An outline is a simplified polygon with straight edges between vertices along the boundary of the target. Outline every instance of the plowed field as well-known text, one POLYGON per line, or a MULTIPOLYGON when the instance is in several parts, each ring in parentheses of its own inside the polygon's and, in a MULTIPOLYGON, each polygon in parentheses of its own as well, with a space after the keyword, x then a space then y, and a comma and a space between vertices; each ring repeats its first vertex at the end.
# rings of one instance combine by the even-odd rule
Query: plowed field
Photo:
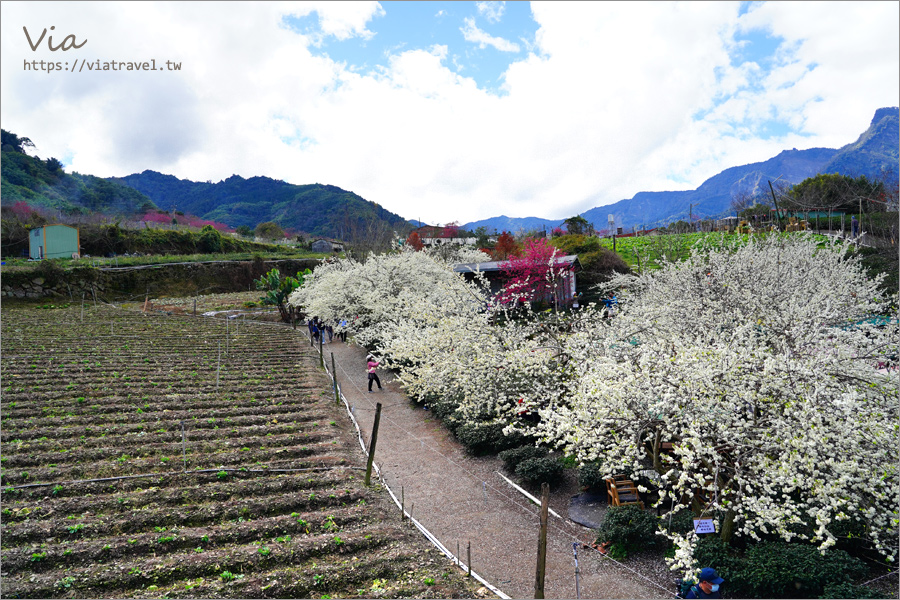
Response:
POLYGON ((362 486, 365 463, 350 422, 334 400, 329 380, 316 366, 316 356, 290 328, 258 323, 228 324, 222 319, 142 313, 104 306, 51 309, 4 305, 2 316, 2 595, 6 597, 471 597, 477 587, 405 522, 382 489, 362 486))

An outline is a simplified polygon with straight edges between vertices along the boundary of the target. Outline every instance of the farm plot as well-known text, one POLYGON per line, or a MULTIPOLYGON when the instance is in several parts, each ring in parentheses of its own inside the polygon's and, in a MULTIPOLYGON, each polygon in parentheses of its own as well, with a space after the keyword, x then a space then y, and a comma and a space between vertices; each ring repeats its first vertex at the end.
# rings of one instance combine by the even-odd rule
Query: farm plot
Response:
POLYGON ((290 328, 261 324, 230 325, 218 319, 143 314, 104 306, 47 310, 6 305, 2 317, 2 597, 471 597, 476 587, 405 523, 382 489, 362 486, 364 463, 349 422, 334 403, 329 379, 315 368, 315 355, 290 328))

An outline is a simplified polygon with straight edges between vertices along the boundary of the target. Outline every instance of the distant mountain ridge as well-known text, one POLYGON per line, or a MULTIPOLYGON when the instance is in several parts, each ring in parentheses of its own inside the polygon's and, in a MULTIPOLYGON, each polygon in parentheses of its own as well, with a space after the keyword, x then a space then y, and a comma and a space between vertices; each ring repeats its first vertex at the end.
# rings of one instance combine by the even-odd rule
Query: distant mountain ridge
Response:
MULTIPOLYGON (((617 227, 654 227, 678 220, 687 220, 689 216, 710 217, 720 216, 729 210, 732 197, 736 192, 756 193, 767 189, 767 181, 779 180, 796 183, 820 173, 838 173, 855 177, 862 175, 875 179, 881 177, 882 169, 890 169, 896 177, 900 160, 900 107, 890 107, 877 109, 868 129, 854 142, 839 149, 815 148, 804 150, 786 150, 766 161, 729 168, 704 181, 696 190, 652 192, 640 192, 631 198, 590 209, 580 214, 598 230, 607 228, 608 215, 614 215, 617 227)), ((521 231, 551 229, 560 225, 562 220, 543 219, 535 217, 515 218, 500 216, 464 224, 462 228, 472 231, 482 225, 490 231, 521 231)))
POLYGON ((297 185, 265 177, 252 177, 248 179, 235 175, 216 183, 185 180, 150 170, 110 180, 130 187, 144 194, 164 210, 175 209, 234 227, 245 226, 254 227, 261 222, 274 221, 284 228, 302 231, 312 235, 345 239, 376 222, 381 222, 391 227, 405 228, 409 226, 404 218, 353 193, 331 185, 315 184, 297 185))

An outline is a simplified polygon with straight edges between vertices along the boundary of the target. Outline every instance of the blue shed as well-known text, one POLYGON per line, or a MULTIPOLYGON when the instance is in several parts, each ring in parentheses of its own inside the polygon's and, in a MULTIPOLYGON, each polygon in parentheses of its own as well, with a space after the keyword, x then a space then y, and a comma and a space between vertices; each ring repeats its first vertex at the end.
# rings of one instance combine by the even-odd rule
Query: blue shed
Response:
POLYGON ((53 224, 31 230, 29 234, 29 242, 30 258, 34 259, 55 258, 72 258, 80 254, 80 236, 77 228, 61 224, 53 224))

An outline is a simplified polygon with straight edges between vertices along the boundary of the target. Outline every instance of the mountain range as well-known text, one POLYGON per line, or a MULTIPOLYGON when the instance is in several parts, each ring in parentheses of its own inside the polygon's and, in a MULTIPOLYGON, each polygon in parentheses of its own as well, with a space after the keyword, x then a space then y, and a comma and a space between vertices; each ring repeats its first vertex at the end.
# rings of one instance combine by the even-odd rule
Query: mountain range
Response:
MULTIPOLYGON (((719 217, 728 213, 732 197, 739 193, 754 195, 768 192, 767 181, 777 180, 796 183, 820 173, 836 173, 856 177, 863 175, 871 179, 880 179, 885 171, 897 178, 900 158, 900 107, 889 107, 877 109, 868 129, 854 142, 839 149, 815 148, 804 150, 785 150, 767 161, 729 168, 703 182, 697 189, 683 191, 639 192, 629 199, 591 209, 580 214, 598 229, 606 228, 609 214, 614 215, 616 227, 644 227, 649 228, 679 220, 687 220, 691 217, 719 217)), ((555 228, 564 221, 534 217, 518 218, 500 216, 464 224, 461 228, 472 231, 483 225, 488 231, 525 231, 555 228)))
POLYGON ((373 223, 379 222, 391 227, 410 227, 404 218, 351 192, 332 185, 315 184, 297 185, 265 177, 252 177, 248 179, 235 175, 216 183, 184 180, 150 170, 110 180, 132 188, 151 198, 156 205, 165 210, 174 209, 234 227, 245 226, 254 227, 261 222, 274 221, 286 229, 302 231, 312 235, 349 239, 357 232, 363 231, 373 223))
MULTIPOLYGON (((4 207, 21 202, 70 214, 140 215, 151 209, 175 210, 234 227, 255 225, 272 220, 284 227, 317 236, 348 239, 370 236, 381 230, 403 231, 415 225, 411 222, 354 193, 335 186, 320 184, 297 185, 265 177, 245 178, 235 175, 216 183, 190 181, 149 170, 119 178, 103 179, 89 175, 65 173, 60 162, 54 158, 44 160, 24 153, 31 141, 4 130, 2 148, 2 203, 4 207)), ((900 157, 900 107, 878 108, 868 129, 854 142, 838 149, 819 148, 786 150, 769 160, 730 168, 706 180, 695 190, 636 193, 632 198, 588 210, 580 214, 598 229, 606 228, 608 215, 613 214, 617 226, 648 228, 694 217, 715 217, 727 214, 734 194, 754 195, 768 192, 767 180, 796 183, 822 172, 881 179, 885 172, 897 176, 900 157)), ((471 231, 483 225, 489 232, 551 229, 562 224, 562 220, 500 216, 464 224, 460 228, 471 231)))

